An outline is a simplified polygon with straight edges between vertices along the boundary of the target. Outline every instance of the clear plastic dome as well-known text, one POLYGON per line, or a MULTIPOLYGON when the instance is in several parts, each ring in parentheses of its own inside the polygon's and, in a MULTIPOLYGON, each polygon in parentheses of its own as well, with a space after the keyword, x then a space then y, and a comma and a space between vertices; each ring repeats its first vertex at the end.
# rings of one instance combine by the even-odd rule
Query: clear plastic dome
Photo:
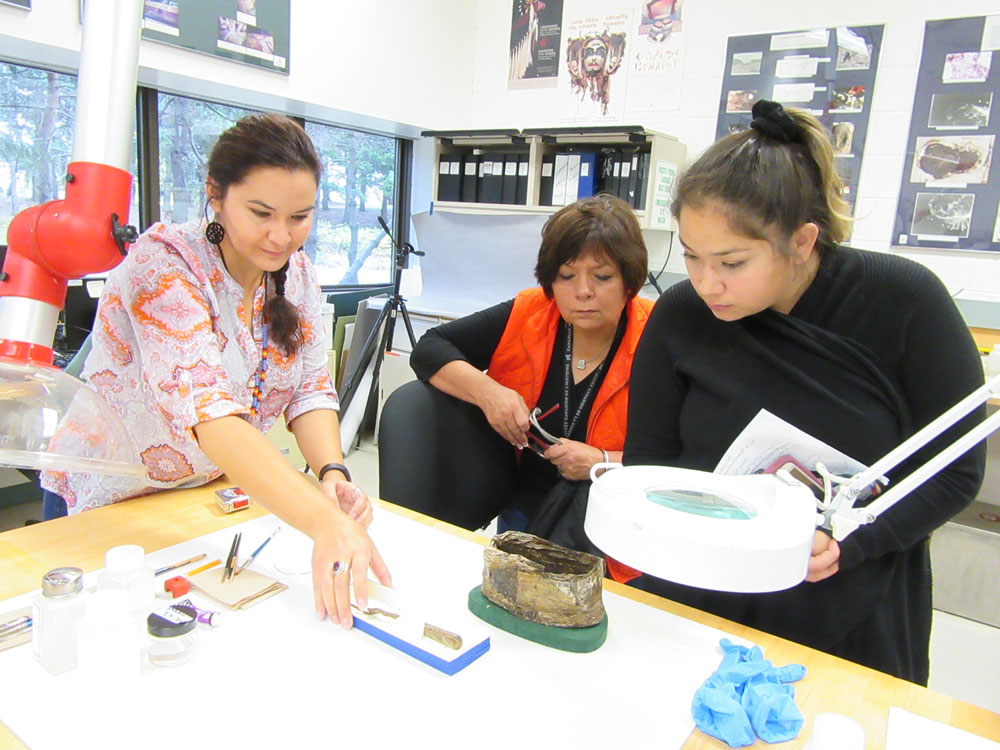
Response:
POLYGON ((138 462, 132 443, 120 418, 98 393, 86 386, 84 382, 55 368, 31 366, 0 357, 0 465, 41 470, 52 469, 145 478, 147 474, 145 466, 138 462))

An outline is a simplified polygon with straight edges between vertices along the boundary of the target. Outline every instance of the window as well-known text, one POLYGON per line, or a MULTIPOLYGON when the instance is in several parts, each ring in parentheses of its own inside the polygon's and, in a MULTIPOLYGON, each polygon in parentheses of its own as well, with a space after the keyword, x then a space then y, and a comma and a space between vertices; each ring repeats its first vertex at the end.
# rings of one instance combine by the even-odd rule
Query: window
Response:
POLYGON ((392 244, 378 222, 380 215, 389 227, 393 227, 397 178, 397 141, 392 138, 364 133, 307 121, 306 129, 321 157, 323 173, 318 193, 313 231, 306 246, 306 251, 313 260, 321 285, 387 284, 392 282, 393 256, 392 244))
MULTIPOLYGON (((379 217, 394 227, 400 168, 400 149, 398 139, 306 121, 306 128, 320 155, 323 173, 317 193, 313 230, 305 246, 323 286, 384 285, 392 283, 394 255, 391 242, 379 224, 379 217)), ((25 208, 65 196, 65 168, 71 158, 76 105, 77 76, 0 61, 0 246, 4 245, 11 218, 25 208)), ((155 109, 156 134, 142 134, 144 144, 154 137, 156 149, 146 151, 156 163, 149 165, 149 202, 142 204, 152 215, 139 217, 136 141, 133 136, 132 165, 133 185, 129 221, 141 231, 154 221, 183 222, 205 217, 205 182, 208 156, 219 134, 252 110, 144 89, 142 99, 155 109)))
POLYGON ((208 156, 219 135, 251 110, 173 95, 159 93, 158 98, 160 220, 166 222, 184 222, 205 216, 205 185, 208 156))
MULTIPOLYGON (((6 235, 11 219, 24 208, 65 197, 65 170, 72 156, 73 129, 75 121, 77 76, 42 69, 0 62, 0 244, 6 244, 6 235)), ((135 154, 135 140, 133 135, 131 171, 133 178, 129 223, 139 226, 135 154)))

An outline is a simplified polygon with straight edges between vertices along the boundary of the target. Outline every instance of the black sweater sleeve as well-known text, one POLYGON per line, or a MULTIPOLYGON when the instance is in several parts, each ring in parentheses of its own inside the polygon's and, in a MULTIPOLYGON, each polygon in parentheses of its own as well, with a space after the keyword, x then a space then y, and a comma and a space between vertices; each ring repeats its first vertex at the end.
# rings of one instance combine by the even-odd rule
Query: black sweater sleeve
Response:
POLYGON ((446 364, 456 360, 466 361, 482 371, 486 369, 501 339, 513 308, 513 299, 456 320, 446 323, 429 330, 422 335, 412 352, 410 362, 412 368, 419 379, 425 382, 446 364))
MULTIPOLYGON (((967 326, 943 284, 937 277, 922 267, 913 264, 903 268, 891 267, 892 278, 873 279, 873 286, 884 290, 890 304, 895 298, 897 304, 883 305, 885 338, 899 348, 896 373, 912 417, 911 429, 915 432, 983 384, 984 378, 981 360, 967 326), (909 298, 910 304, 898 304, 899 300, 909 298)), ((909 548, 927 536, 974 500, 982 483, 985 471, 986 445, 981 442, 912 491, 870 525, 862 526, 841 543, 841 567, 847 569, 863 559, 873 559, 890 552, 909 548)), ((890 473, 898 481, 927 461, 985 417, 984 405, 890 473)), ((870 271, 879 274, 886 272, 877 265, 870 271)))

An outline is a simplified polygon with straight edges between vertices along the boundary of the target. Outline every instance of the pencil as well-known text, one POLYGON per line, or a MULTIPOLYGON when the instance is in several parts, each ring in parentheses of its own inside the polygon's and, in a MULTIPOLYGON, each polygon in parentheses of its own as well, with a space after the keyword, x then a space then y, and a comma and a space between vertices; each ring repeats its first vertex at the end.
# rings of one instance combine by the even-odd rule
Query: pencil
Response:
POLYGON ((209 569, 217 565, 221 564, 221 559, 217 559, 206 564, 200 566, 190 571, 185 574, 187 576, 191 576, 209 569))
POLYGON ((184 566, 197 561, 201 560, 207 556, 205 552, 177 563, 160 568, 154 571, 154 575, 158 575, 184 566))

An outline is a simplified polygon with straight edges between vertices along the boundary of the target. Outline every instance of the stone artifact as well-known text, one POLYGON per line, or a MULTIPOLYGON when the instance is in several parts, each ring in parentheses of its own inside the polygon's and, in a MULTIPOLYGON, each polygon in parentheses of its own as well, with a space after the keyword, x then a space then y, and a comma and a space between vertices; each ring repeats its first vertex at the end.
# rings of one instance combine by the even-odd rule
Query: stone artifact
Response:
POLYGON ((568 549, 527 533, 510 531, 493 537, 491 545, 484 550, 484 568, 482 594, 490 601, 521 619, 541 624, 569 628, 583 628, 600 624, 605 615, 602 599, 604 560, 593 555, 568 549))

